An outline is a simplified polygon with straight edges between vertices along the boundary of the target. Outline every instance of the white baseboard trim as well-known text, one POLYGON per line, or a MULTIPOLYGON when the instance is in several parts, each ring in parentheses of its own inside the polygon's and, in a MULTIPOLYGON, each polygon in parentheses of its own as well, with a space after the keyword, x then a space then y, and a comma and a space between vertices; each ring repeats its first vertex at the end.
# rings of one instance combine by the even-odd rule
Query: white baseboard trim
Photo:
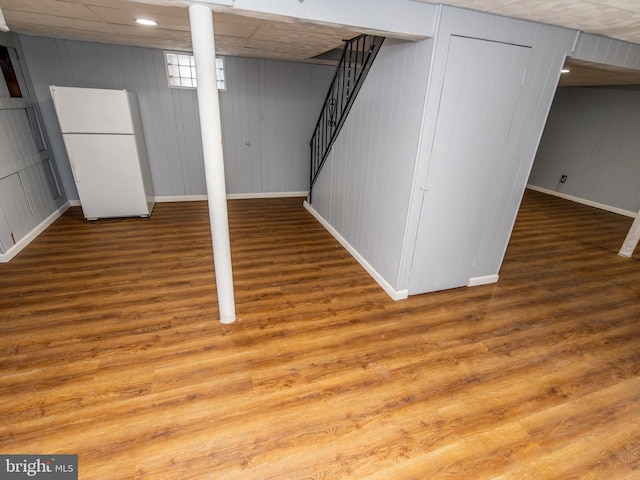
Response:
POLYGON ((637 216, 637 212, 635 212, 616 207, 611 206, 563 193, 529 184, 526 185, 528 189, 551 195, 578 203, 629 217, 634 218, 637 216))
POLYGON ((395 290, 377 271, 374 267, 370 265, 350 243, 331 225, 305 200, 302 204, 326 230, 350 253, 381 287, 394 301, 403 300, 408 298, 408 290, 395 290))
POLYGON ((495 275, 490 275, 475 277, 470 278, 467 284, 468 287, 471 287, 496 283, 498 282, 499 278, 499 274, 493 274, 495 275))
MULTIPOLYGON (((249 193, 227 194, 226 199, 247 199, 270 198, 304 197, 308 196, 308 191, 297 191, 295 192, 265 192, 249 193)), ((154 200, 158 203, 178 202, 201 201, 208 201, 208 195, 178 195, 176 196, 156 196, 154 200)))
POLYGON ((271 198, 278 198, 301 197, 307 197, 309 192, 307 191, 299 191, 295 192, 265 192, 249 193, 227 194, 227 199, 248 199, 271 198))
MULTIPOLYGON (((13 258, 41 233, 63 214, 68 208, 81 206, 80 200, 74 199, 68 201, 45 219, 37 226, 4 253, 0 253, 0 263, 7 263, 13 258)), ((307 197, 308 191, 301 192, 269 192, 238 194, 231 194, 227 195, 227 199, 273 198, 296 197, 307 197)), ((199 201, 205 201, 208 199, 207 195, 183 195, 181 196, 161 196, 155 197, 155 202, 176 202, 199 201)))
POLYGON ((158 203, 183 202, 198 201, 207 201, 207 195, 178 195, 176 196, 158 196, 154 197, 155 202, 158 203))
POLYGON ((0 254, 0 263, 7 263, 19 253, 40 234, 53 223, 71 206, 69 201, 67 202, 56 210, 16 243, 7 250, 4 254, 0 254))
MULTIPOLYGON (((245 199, 268 198, 307 197, 308 195, 308 191, 299 191, 294 192, 267 192, 249 193, 227 194, 227 199, 245 199)), ((164 196, 158 196, 154 197, 155 202, 160 203, 180 202, 201 201, 207 201, 209 196, 205 195, 186 195, 164 196)), ((81 202, 78 200, 70 200, 69 202, 70 206, 81 206, 81 202)))

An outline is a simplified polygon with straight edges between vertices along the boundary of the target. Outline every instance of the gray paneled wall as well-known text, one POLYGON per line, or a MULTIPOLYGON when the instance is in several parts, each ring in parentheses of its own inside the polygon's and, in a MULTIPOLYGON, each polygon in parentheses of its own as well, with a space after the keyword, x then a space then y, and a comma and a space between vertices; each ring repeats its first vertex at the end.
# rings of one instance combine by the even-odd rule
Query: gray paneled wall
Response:
POLYGON ((640 208, 640 163, 638 155, 640 145, 640 90, 627 88, 560 88, 556 95, 533 167, 529 181, 531 185, 592 202, 636 213, 640 208), (560 183, 560 175, 567 175, 566 183, 560 183))
MULTIPOLYGON (((400 286, 409 285, 411 277, 422 273, 419 269, 432 264, 436 270, 446 269, 452 259, 466 257, 473 250, 471 265, 456 265, 455 267, 469 272, 469 284, 496 281, 530 170, 566 55, 571 52, 577 32, 560 28, 455 8, 444 7, 439 29, 429 95, 425 112, 425 123, 414 188, 414 195, 409 218, 405 248, 406 252, 400 276, 400 286), (461 251, 454 248, 460 242, 452 242, 441 251, 423 252, 413 233, 426 219, 421 217, 421 203, 429 201, 429 194, 419 191, 420 186, 427 186, 434 182, 448 182, 451 195, 468 195, 475 191, 478 178, 462 183, 455 171, 445 172, 436 179, 430 173, 430 165, 436 130, 440 116, 439 103, 443 89, 452 87, 444 84, 450 38, 457 35, 509 44, 532 47, 515 113, 508 125, 509 132, 504 145, 499 151, 499 160, 489 176, 482 176, 491 188, 473 200, 487 211, 481 226, 479 241, 466 243, 461 251), (416 265, 413 260, 421 256, 421 265, 416 265)), ((436 223, 433 228, 437 230, 437 222, 453 224, 461 220, 455 217, 435 216, 436 223)), ((484 122, 492 122, 491 111, 484 122)), ((468 162, 476 161, 475 156, 471 155, 468 162)), ((492 138, 485 138, 484 142, 493 142, 492 138)))
POLYGON ((55 168, 51 162, 51 151, 48 147, 46 132, 41 129, 42 121, 33 92, 29 72, 21 60, 24 56, 16 36, 12 34, 0 33, 0 44, 9 48, 11 62, 17 77, 21 97, 11 97, 4 76, 0 77, 0 261, 7 261, 19 252, 21 246, 39 231, 46 227, 46 223, 61 212, 61 208, 66 201, 60 187, 55 168))
POLYGON ((485 225, 493 213, 493 209, 488 208, 496 192, 495 181, 504 165, 503 159, 513 123, 524 91, 522 84, 531 55, 531 47, 453 35, 449 39, 446 68, 438 110, 437 124, 429 159, 429 172, 425 179, 419 224, 411 269, 409 293, 418 293, 457 287, 469 283, 485 225))
POLYGON ((226 57, 228 91, 220 94, 222 115, 227 189, 229 193, 276 192, 299 192, 309 190, 309 141, 335 68, 330 67, 298 63, 226 57))
MULTIPOLYGON (((32 73, 37 97, 42 107, 46 125, 67 195, 71 199, 78 198, 48 89, 49 85, 126 89, 136 92, 139 101, 155 193, 161 197, 179 197, 206 194, 195 90, 168 88, 163 51, 159 50, 25 36, 20 36, 27 62, 32 73)), ((331 67, 253 59, 225 57, 227 73, 227 91, 220 94, 222 114, 227 188, 228 193, 252 193, 304 191, 308 189, 308 142, 333 71, 331 67)))
POLYGON ((580 32, 577 40, 575 49, 571 56, 576 59, 605 64, 620 67, 640 70, 640 45, 597 35, 580 32))
MULTIPOLYGON (((396 44, 384 46, 367 79, 313 193, 313 207, 393 289, 396 299, 408 291, 412 270, 455 256, 467 256, 446 243, 439 251, 421 251, 416 239, 424 202, 429 201, 428 193, 423 193, 431 181, 449 185, 450 195, 464 195, 473 190, 475 179, 445 172, 436 178, 429 173, 442 91, 453 86, 444 84, 451 35, 455 35, 531 47, 526 76, 505 144, 501 150, 499 166, 487 180, 491 186, 488 196, 476 199, 488 210, 478 242, 464 247, 476 251, 472 269, 472 278, 496 278, 500 267, 564 60, 574 44, 578 32, 514 19, 443 6, 436 37, 416 44, 396 44), (418 253, 423 258, 418 267, 412 262, 418 253)), ((457 222, 457 218, 439 216, 430 228, 436 236, 439 231, 438 222, 457 222)))
POLYGON ((313 208, 355 248, 392 287, 397 287, 397 277, 405 231, 405 226, 420 132, 433 40, 429 39, 415 43, 398 42, 387 39, 378 54, 313 190, 313 208))
MULTIPOLYGON (((509 135, 502 151, 498 166, 486 180, 491 186, 489 195, 476 198, 477 202, 483 205, 487 212, 482 225, 482 234, 478 244, 466 244, 465 249, 476 250, 468 284, 496 281, 509 240, 527 180, 544 127, 565 58, 572 51, 577 35, 577 31, 455 8, 444 7, 438 34, 439 41, 433 67, 431 91, 425 113, 426 123, 423 132, 423 147, 418 165, 417 186, 430 184, 429 166, 433 136, 438 119, 438 101, 440 97, 440 83, 444 77, 449 42, 445 38, 457 35, 531 47, 531 52, 515 115, 509 125, 509 135)), ((413 243, 416 237, 409 233, 405 247, 407 252, 401 275, 401 285, 408 281, 414 267, 412 263, 415 254, 421 246, 413 243)), ((418 220, 422 194, 414 187, 414 198, 408 231, 413 233, 414 222, 418 220)), ((452 173, 441 178, 465 193, 474 189, 473 185, 458 185, 456 176, 452 173)), ((462 255, 468 252, 430 252, 432 261, 438 263, 448 255, 462 255)), ((442 219, 454 223, 457 219, 442 219)), ((485 142, 493 141, 488 137, 485 142)), ((460 265, 466 269, 469 265, 460 265)))

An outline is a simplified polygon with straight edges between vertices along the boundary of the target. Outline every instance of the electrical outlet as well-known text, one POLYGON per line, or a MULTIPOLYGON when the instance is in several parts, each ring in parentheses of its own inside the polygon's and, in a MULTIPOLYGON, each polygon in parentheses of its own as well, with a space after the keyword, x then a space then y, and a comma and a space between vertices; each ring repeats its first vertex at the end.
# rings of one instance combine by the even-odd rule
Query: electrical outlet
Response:
POLYGON ((560 183, 562 184, 566 183, 568 177, 566 177, 568 176, 563 174, 562 176, 561 174, 560 183))

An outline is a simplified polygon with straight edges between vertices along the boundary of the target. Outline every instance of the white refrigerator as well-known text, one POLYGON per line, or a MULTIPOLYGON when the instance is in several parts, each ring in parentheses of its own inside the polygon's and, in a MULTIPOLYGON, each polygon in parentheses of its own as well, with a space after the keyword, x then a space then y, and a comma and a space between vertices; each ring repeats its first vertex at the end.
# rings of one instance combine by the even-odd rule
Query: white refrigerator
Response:
POLYGON ((110 217, 150 216, 154 205, 154 196, 138 104, 134 93, 126 90, 115 90, 50 86, 53 101, 85 218, 89 220, 110 217))

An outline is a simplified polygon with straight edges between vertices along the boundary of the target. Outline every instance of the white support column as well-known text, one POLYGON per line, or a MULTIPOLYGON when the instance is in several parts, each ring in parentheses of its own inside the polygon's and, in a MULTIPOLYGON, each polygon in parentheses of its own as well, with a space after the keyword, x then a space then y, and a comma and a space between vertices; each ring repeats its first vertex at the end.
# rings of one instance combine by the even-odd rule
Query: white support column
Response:
POLYGON ((196 5, 189 6, 190 27, 196 67, 198 105, 201 129, 212 239, 220 322, 226 324, 234 322, 236 318, 228 219, 223 154, 220 111, 215 68, 215 51, 213 21, 213 14, 210 6, 196 5))
POLYGON ((620 250, 618 254, 623 257, 627 257, 628 258, 632 257, 634 251, 640 240, 640 211, 639 211, 634 221, 620 250))

